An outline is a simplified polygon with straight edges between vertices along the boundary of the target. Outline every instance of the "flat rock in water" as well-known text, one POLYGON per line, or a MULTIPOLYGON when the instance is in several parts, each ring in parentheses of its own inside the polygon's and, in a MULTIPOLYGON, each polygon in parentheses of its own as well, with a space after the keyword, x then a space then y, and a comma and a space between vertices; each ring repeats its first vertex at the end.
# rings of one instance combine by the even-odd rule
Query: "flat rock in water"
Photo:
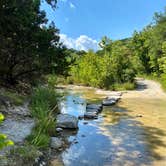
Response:
POLYGON ((84 118, 91 119, 96 119, 97 118, 97 114, 94 112, 87 112, 84 114, 84 118))
POLYGON ((78 128, 78 119, 74 116, 67 114, 59 114, 57 117, 56 126, 62 128, 70 129, 74 129, 78 128))
POLYGON ((104 99, 102 103, 104 106, 110 106, 116 104, 117 101, 113 99, 104 99))
POLYGON ((117 102, 119 99, 120 101, 120 96, 109 96, 105 99, 111 100, 115 100, 117 102))
POLYGON ((99 111, 103 110, 102 109, 102 104, 88 104, 86 107, 86 109, 95 109, 99 111))

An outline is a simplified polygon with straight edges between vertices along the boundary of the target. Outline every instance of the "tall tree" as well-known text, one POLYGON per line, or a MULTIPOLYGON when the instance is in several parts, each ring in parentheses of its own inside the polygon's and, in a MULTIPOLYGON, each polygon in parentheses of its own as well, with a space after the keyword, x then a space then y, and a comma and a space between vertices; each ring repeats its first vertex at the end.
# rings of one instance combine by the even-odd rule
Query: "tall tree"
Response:
MULTIPOLYGON (((54 23, 48 24, 45 12, 40 10, 40 0, 14 0, 12 1, 8 0, 4 0, 0 2, 0 37, 1 41, 0 48, 0 78, 6 82, 6 83, 13 84, 17 83, 18 80, 27 79, 31 80, 33 76, 38 75, 38 78, 42 73, 46 73, 52 70, 57 71, 58 67, 65 63, 65 55, 59 50, 63 49, 59 43, 59 38, 58 34, 59 30, 55 27, 54 23)), ((55 8, 56 6, 56 0, 45 0, 55 8)), ((63 72, 63 68, 61 68, 61 72, 63 72)))

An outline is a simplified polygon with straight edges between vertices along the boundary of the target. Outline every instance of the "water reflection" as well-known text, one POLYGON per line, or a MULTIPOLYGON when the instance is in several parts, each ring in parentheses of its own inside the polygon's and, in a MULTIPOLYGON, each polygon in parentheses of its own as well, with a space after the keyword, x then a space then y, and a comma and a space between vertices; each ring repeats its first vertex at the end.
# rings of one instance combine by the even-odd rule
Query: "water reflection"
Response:
MULTIPOLYGON (((135 166, 146 165, 150 165, 151 160, 152 162, 151 152, 147 143, 147 136, 143 127, 141 127, 141 124, 132 118, 127 115, 127 111, 123 108, 117 107, 106 107, 99 116, 98 120, 88 120, 85 126, 85 120, 79 121, 79 129, 78 133, 74 136, 69 137, 71 144, 69 148, 62 154, 62 159, 65 166, 107 166, 114 165, 118 166, 131 165, 135 166)), ((66 96, 66 100, 63 104, 63 113, 68 113, 77 116, 81 114, 85 111, 85 100, 79 95, 75 94, 66 96)))
POLYGON ((60 107, 61 113, 62 113, 66 114, 65 113, 73 115, 77 117, 80 115, 83 115, 85 111, 86 107, 86 104, 85 99, 81 98, 78 94, 73 95, 75 94, 66 96, 64 100, 60 103, 60 107))

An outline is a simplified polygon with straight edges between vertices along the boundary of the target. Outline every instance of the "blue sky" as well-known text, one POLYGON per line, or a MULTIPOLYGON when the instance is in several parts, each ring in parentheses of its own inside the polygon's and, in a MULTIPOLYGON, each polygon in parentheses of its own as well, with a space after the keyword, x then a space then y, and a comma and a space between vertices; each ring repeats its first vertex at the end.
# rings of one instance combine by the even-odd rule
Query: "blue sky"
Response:
POLYGON ((58 0, 58 7, 54 12, 48 5, 44 4, 42 5, 42 9, 46 10, 48 19, 54 21, 57 27, 60 29, 61 39, 68 47, 72 47, 78 49, 82 49, 86 50, 90 48, 97 49, 97 44, 100 40, 102 36, 107 36, 113 40, 125 38, 131 36, 134 30, 141 30, 153 20, 154 12, 158 12, 163 11, 166 4, 166 0, 58 0))

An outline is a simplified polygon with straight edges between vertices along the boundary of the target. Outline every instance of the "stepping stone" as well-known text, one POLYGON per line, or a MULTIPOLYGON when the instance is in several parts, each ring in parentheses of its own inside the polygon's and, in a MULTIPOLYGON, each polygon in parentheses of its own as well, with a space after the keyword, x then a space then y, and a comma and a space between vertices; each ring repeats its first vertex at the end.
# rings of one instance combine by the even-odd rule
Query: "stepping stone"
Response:
POLYGON ((85 120, 86 118, 89 119, 96 119, 97 118, 97 114, 93 112, 86 112, 84 115, 85 120))
POLYGON ((117 101, 114 99, 104 99, 102 103, 104 107, 105 106, 111 106, 115 104, 116 104, 117 101))
POLYGON ((86 109, 88 110, 89 109, 93 109, 98 110, 98 112, 102 110, 102 104, 87 104, 86 109))
POLYGON ((120 96, 109 96, 105 99, 111 100, 115 100, 117 102, 119 99, 120 101, 120 96))
POLYGON ((89 109, 89 108, 85 111, 87 112, 94 113, 98 114, 99 112, 99 110, 95 109, 89 109))

